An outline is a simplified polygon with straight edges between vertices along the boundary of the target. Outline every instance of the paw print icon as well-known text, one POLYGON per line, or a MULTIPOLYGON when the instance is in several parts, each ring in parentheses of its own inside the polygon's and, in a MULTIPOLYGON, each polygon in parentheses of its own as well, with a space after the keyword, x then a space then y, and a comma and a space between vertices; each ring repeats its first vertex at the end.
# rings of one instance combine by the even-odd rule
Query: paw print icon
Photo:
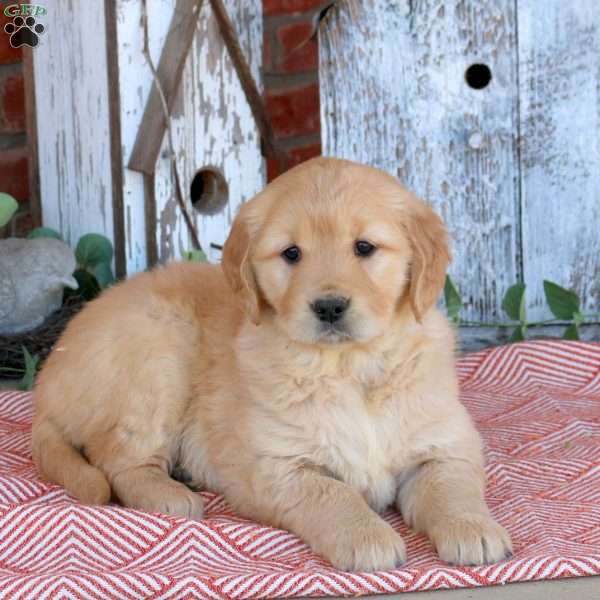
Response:
POLYGON ((29 16, 25 18, 17 16, 10 22, 4 25, 4 32, 10 35, 10 45, 15 48, 18 48, 25 45, 33 48, 37 46, 39 42, 39 35, 44 34, 45 28, 41 23, 36 23, 35 17, 29 16))

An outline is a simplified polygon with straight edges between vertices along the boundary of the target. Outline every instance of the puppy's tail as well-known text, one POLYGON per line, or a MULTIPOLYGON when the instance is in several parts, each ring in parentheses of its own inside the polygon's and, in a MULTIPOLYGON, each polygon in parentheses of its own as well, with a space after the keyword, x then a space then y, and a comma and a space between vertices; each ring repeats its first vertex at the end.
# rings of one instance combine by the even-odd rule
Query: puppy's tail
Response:
POLYGON ((105 504, 109 502, 111 495, 110 484, 102 471, 88 463, 81 453, 65 439, 51 422, 45 421, 34 425, 32 445, 33 459, 41 475, 46 479, 61 485, 81 502, 85 504, 105 504))

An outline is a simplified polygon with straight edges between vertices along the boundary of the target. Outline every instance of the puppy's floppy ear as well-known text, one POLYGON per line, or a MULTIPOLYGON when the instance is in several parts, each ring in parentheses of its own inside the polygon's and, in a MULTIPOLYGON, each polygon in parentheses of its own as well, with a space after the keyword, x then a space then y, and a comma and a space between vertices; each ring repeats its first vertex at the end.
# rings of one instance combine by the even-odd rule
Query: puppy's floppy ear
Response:
POLYGON ((243 208, 234 221, 232 228, 224 246, 221 265, 228 282, 235 293, 240 294, 247 313, 252 322, 257 325, 260 323, 260 313, 257 283, 250 262, 249 257, 251 246, 251 238, 249 228, 244 216, 243 208))
POLYGON ((416 319, 420 322, 425 313, 434 305, 444 286, 446 271, 451 258, 449 248, 448 234, 445 226, 441 219, 425 202, 413 197, 407 207, 408 213, 405 224, 412 250, 412 258, 410 275, 409 294, 412 310, 416 319))

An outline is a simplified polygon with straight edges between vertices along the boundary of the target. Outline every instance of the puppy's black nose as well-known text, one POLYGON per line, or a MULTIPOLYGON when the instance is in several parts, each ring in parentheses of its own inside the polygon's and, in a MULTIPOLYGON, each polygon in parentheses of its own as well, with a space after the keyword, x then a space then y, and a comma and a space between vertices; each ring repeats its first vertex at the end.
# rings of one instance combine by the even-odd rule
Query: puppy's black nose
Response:
POLYGON ((325 322, 333 323, 341 319, 346 311, 350 303, 350 300, 342 297, 328 296, 316 300, 310 305, 312 310, 320 321, 325 322))

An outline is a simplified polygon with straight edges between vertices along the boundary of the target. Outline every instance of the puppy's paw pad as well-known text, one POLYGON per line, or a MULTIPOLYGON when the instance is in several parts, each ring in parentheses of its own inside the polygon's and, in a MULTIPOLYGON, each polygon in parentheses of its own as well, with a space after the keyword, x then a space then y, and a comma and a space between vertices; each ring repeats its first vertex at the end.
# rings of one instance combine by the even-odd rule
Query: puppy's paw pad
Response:
POLYGON ((434 544, 441 559, 453 564, 466 565, 473 565, 488 564, 504 560, 512 555, 512 546, 510 537, 506 530, 496 522, 489 515, 467 515, 460 518, 449 519, 438 528, 431 536, 434 544))
POLYGON ((348 571, 364 571, 391 570, 401 565, 406 559, 406 549, 402 537, 387 523, 375 515, 369 522, 361 525, 350 525, 343 531, 332 537, 332 541, 335 545, 323 553, 337 569, 348 571))

